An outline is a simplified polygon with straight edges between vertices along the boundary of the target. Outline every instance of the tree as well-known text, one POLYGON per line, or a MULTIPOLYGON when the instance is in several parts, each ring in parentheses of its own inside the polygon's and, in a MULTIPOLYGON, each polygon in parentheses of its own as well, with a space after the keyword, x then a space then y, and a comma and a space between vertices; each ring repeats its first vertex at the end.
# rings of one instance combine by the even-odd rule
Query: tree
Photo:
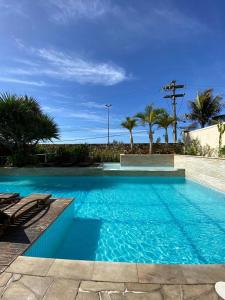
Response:
POLYGON ((196 121, 200 124, 201 128, 204 128, 207 123, 214 117, 221 112, 222 108, 223 108, 224 104, 222 100, 222 97, 218 95, 215 97, 213 97, 213 89, 208 89, 204 91, 197 95, 196 99, 192 101, 189 101, 189 104, 191 112, 188 114, 186 114, 186 117, 191 120, 196 121))
POLYGON ((142 125, 146 125, 147 124, 149 128, 148 132, 149 138, 149 154, 152 154, 153 140, 153 135, 154 133, 153 128, 158 122, 160 117, 164 110, 162 109, 155 109, 154 110, 153 105, 147 105, 145 109, 144 113, 138 113, 134 116, 139 119, 140 119, 142 125))
POLYGON ((219 152, 218 150, 219 156, 221 156, 222 142, 222 137, 225 132, 225 124, 224 122, 219 120, 217 123, 217 127, 219 134, 219 152))
POLYGON ((133 151, 133 132, 132 134, 133 128, 137 126, 137 122, 136 119, 130 117, 126 117, 126 120, 121 123, 121 126, 124 128, 128 129, 130 134, 130 143, 131 151, 133 151))
POLYGON ((170 116, 169 115, 166 111, 165 109, 164 112, 162 112, 159 118, 158 123, 158 127, 160 128, 164 128, 165 130, 165 142, 167 145, 169 141, 168 134, 168 127, 173 124, 174 120, 174 118, 170 116))
POLYGON ((53 119, 42 111, 39 104, 34 98, 26 96, 19 96, 12 94, 4 93, 0 95, 0 143, 5 147, 7 147, 11 154, 20 154, 26 155, 31 147, 35 145, 41 141, 43 142, 48 141, 54 138, 57 139, 59 138, 58 128, 56 124, 53 119))

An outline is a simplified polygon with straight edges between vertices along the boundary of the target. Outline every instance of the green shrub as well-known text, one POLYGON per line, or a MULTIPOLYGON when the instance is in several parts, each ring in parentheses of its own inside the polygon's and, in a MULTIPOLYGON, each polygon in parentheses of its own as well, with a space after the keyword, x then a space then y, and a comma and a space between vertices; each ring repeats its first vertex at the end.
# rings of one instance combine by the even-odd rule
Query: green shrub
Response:
POLYGON ((85 163, 90 162, 89 147, 87 144, 78 144, 70 145, 72 144, 56 145, 51 144, 47 145, 37 145, 35 151, 36 154, 44 154, 44 153, 48 154, 47 158, 48 162, 58 165, 64 164, 68 164, 77 165, 81 163, 85 163))
POLYGON ((212 148, 208 145, 202 146, 199 141, 198 139, 192 139, 190 143, 186 148, 186 154, 191 155, 205 156, 210 157, 214 155, 215 149, 212 148))
POLYGON ((119 162, 120 160, 120 152, 118 152, 108 149, 109 150, 105 149, 107 150, 101 150, 92 152, 91 157, 94 162, 99 162, 97 163, 104 162, 119 162))
POLYGON ((220 156, 225 156, 225 144, 220 150, 220 156))
POLYGON ((5 165, 7 166, 20 167, 29 166, 33 166, 38 165, 38 157, 30 155, 24 155, 24 153, 18 153, 10 156, 8 156, 7 161, 5 165))

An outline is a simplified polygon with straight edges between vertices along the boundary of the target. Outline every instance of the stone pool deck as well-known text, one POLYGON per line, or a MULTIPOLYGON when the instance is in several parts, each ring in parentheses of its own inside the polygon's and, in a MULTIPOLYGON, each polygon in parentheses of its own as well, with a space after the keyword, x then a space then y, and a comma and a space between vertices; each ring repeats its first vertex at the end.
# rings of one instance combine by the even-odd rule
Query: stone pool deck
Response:
POLYGON ((31 245, 50 224, 56 219, 73 200, 73 198, 58 198, 56 199, 50 199, 47 204, 40 209, 33 210, 28 214, 21 219, 19 224, 16 224, 16 226, 11 226, 4 235, 0 237, 0 273, 4 271, 9 265, 31 245))
POLYGON ((161 265, 139 264, 117 263, 85 261, 50 259, 25 257, 19 256, 0 276, 0 299, 7 299, 12 300, 16 299, 23 300, 34 299, 55 300, 59 299, 68 300, 118 300, 123 299, 134 300, 132 299, 143 300, 147 299, 156 300, 217 300, 219 299, 214 290, 214 282, 221 280, 225 280, 225 265, 161 265))

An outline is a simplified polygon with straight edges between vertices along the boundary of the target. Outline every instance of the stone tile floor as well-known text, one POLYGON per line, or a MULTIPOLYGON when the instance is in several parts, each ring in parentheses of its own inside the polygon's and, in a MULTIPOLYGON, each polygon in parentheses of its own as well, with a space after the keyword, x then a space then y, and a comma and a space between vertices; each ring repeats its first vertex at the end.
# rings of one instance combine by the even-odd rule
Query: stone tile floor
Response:
POLYGON ((133 299, 142 300, 148 299, 155 300, 218 300, 219 298, 216 294, 214 288, 214 283, 218 280, 225 280, 225 265, 151 265, 120 263, 77 261, 25 257, 19 256, 0 276, 0 299, 8 300, 34 300, 38 299, 51 300, 63 299, 64 300, 118 300, 122 299, 133 300, 133 299))

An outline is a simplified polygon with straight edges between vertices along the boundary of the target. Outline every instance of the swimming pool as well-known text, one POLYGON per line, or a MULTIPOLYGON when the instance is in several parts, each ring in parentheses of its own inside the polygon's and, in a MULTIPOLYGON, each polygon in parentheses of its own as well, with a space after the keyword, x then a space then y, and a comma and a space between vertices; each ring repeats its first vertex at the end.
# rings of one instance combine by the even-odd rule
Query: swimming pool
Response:
POLYGON ((122 262, 199 264, 206 263, 225 263, 225 194, 207 188, 184 178, 103 176, 89 177, 52 177, 40 176, 18 177, 6 176, 0 178, 0 191, 17 191, 24 195, 34 192, 52 193, 54 196, 75 197, 76 201, 69 206, 64 212, 24 254, 30 256, 70 259, 122 262))

